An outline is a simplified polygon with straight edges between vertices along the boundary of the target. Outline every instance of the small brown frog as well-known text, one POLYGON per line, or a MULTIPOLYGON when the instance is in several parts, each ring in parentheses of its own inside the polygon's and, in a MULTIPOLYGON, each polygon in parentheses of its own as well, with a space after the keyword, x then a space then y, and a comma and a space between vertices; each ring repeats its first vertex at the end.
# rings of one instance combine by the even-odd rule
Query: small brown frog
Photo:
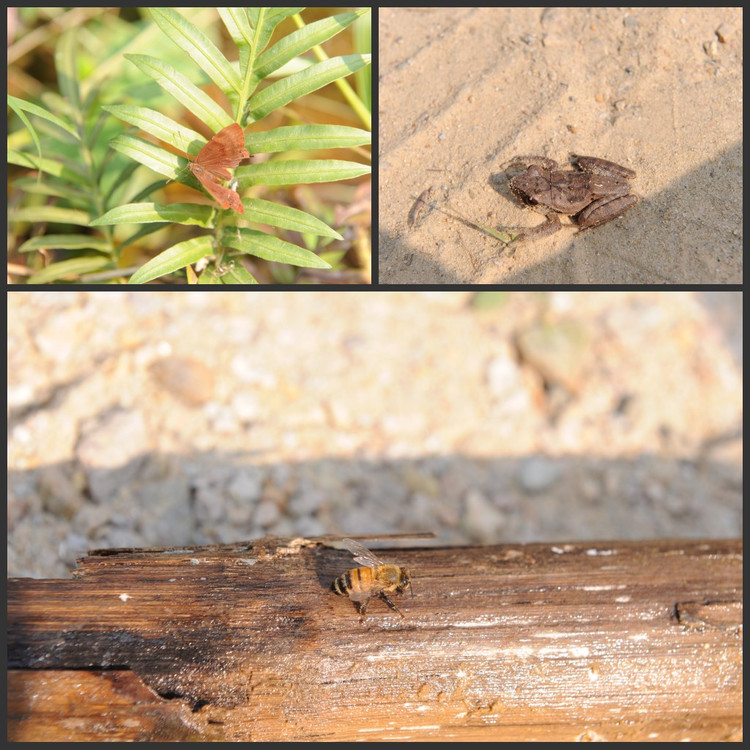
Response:
POLYGON ((514 195, 522 202, 547 216, 547 222, 537 227, 522 230, 515 239, 527 239, 551 234, 561 229, 560 215, 570 216, 581 232, 616 218, 638 203, 639 197, 631 193, 628 181, 636 176, 636 172, 617 164, 600 158, 572 155, 581 171, 559 169, 555 161, 542 157, 517 157, 506 166, 519 165, 528 167, 526 171, 511 179, 509 185, 514 195))

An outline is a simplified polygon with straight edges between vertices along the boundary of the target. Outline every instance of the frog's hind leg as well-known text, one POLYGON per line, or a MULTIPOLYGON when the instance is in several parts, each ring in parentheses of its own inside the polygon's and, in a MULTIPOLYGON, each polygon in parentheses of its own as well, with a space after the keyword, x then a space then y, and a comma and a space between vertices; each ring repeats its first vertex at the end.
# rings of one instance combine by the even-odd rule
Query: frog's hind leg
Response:
POLYGON ((638 196, 634 194, 629 194, 608 199, 602 199, 594 202, 578 214, 575 218, 575 220, 579 227, 579 233, 617 218, 634 206, 639 202, 638 196))

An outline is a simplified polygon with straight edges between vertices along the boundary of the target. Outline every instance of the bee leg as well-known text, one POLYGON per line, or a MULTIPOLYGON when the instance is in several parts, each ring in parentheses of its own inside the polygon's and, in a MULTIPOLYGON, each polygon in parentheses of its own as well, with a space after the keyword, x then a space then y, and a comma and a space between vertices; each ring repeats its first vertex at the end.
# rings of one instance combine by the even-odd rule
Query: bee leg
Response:
POLYGON ((403 618, 404 616, 403 614, 391 600, 387 596, 385 593, 381 592, 379 596, 388 606, 396 612, 403 618))
POLYGON ((364 621, 366 612, 367 606, 369 602, 369 598, 363 601, 354 601, 355 605, 360 616, 360 622, 364 621))

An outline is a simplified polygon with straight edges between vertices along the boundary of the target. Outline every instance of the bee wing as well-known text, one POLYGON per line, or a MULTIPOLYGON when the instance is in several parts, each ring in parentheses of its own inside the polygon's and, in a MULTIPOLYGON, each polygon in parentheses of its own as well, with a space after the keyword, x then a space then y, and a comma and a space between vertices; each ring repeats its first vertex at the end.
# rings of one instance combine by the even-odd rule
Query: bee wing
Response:
POLYGON ((360 543, 350 538, 344 538, 341 543, 352 553, 355 562, 368 567, 376 567, 384 564, 375 554, 360 543))

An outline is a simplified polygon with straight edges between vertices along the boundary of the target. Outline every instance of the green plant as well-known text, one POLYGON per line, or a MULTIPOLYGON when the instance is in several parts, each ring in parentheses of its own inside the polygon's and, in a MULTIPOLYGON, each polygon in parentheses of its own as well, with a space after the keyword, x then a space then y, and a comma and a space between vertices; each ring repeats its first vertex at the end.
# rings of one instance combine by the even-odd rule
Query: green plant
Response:
MULTIPOLYGON (((363 146, 371 141, 368 130, 341 125, 305 124, 295 110, 299 99, 334 81, 344 85, 344 97, 369 127, 369 109, 343 79, 368 65, 369 54, 353 54, 327 59, 319 45, 370 11, 361 9, 305 24, 296 8, 224 8, 217 11, 238 52, 238 63, 231 63, 204 32, 173 9, 150 9, 161 44, 166 36, 183 55, 180 70, 165 59, 143 54, 124 54, 148 79, 136 92, 164 108, 174 99, 213 133, 236 121, 245 128, 260 122, 246 134, 246 148, 253 154, 273 154, 267 161, 239 167, 234 174, 245 210, 243 219, 259 227, 240 226, 235 213, 204 203, 161 204, 146 199, 166 184, 163 178, 143 186, 133 195, 133 176, 142 164, 158 174, 201 190, 183 157, 138 136, 116 131, 117 124, 110 115, 181 151, 196 154, 205 143, 203 136, 157 109, 136 104, 100 104, 105 78, 90 85, 84 96, 76 61, 76 31, 66 32, 59 41, 55 57, 62 96, 55 101, 63 115, 10 96, 9 103, 29 130, 36 151, 9 148, 9 162, 39 170, 37 183, 25 177, 22 187, 54 197, 56 205, 24 207, 13 212, 10 219, 96 227, 100 234, 74 233, 35 236, 19 248, 25 252, 48 248, 72 250, 72 257, 54 260, 28 278, 30 282, 119 280, 130 275, 129 283, 142 283, 163 277, 200 283, 257 283, 240 259, 253 256, 295 267, 330 269, 332 264, 314 250, 341 237, 328 223, 305 211, 252 194, 272 187, 336 181, 368 174, 370 166, 345 160, 294 158, 314 150, 363 146), (139 268, 127 256, 137 244, 160 229, 198 225, 205 233, 172 243, 139 268), (186 62, 192 61, 223 94, 230 112, 190 79, 186 62), (271 41, 279 24, 291 18, 298 28, 271 41), (283 124, 263 130, 262 125, 278 117, 278 111, 300 124, 283 124), (304 247, 287 240, 288 233, 300 233, 304 247), (28 116, 45 127, 41 139, 28 116), (313 49, 317 63, 300 57, 313 49)), ((326 256, 335 263, 336 254, 326 256)))

